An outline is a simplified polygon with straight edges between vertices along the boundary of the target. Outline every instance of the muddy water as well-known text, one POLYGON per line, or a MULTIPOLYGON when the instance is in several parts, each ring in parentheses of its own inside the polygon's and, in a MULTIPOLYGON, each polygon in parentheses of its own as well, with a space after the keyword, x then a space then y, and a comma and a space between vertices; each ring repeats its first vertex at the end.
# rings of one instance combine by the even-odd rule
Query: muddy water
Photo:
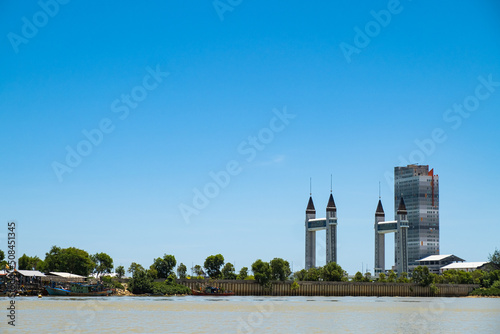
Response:
POLYGON ((365 332, 374 333, 500 333, 500 299, 478 298, 345 297, 203 297, 188 296, 184 297, 123 297, 89 298, 45 297, 41 299, 22 297, 16 299, 16 314, 15 329, 7 324, 7 313, 8 299, 0 297, 0 332, 31 333, 269 333, 336 333, 340 332, 355 333, 365 332))

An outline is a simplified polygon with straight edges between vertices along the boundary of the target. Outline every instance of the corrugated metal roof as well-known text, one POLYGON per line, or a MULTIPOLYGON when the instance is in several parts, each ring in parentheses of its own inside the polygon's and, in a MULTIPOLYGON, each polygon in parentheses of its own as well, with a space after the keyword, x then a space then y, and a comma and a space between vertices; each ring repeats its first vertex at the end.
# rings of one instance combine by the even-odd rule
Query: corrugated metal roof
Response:
POLYGON ((442 267, 439 269, 447 269, 445 270, 454 269, 475 269, 487 263, 488 262, 461 262, 457 263, 452 263, 442 267))
POLYGON ((61 277, 68 278, 86 278, 86 277, 74 274, 63 272, 50 272, 50 274, 61 277))
POLYGON ((446 254, 444 255, 431 255, 422 259, 418 260, 417 261, 417 262, 426 261, 440 261, 449 257, 453 257, 457 259, 453 261, 466 261, 452 254, 446 254))
POLYGON ((34 270, 17 270, 20 274, 26 277, 46 277, 45 274, 41 273, 40 271, 34 270))

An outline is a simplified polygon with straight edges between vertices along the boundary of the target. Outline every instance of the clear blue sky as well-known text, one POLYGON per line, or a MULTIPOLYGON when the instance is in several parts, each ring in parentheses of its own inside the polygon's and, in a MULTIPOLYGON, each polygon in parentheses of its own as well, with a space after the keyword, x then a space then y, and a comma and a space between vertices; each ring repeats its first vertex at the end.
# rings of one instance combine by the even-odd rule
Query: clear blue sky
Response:
MULTIPOLYGON (((201 264, 208 255, 220 253, 239 270, 259 258, 267 260, 280 256, 293 263, 294 271, 304 267, 304 220, 309 191, 309 177, 313 178, 313 196, 319 218, 324 216, 333 174, 333 192, 338 210, 338 262, 350 273, 373 266, 373 223, 380 181, 383 204, 388 218, 393 218, 393 185, 385 177, 406 160, 430 165, 440 177, 440 253, 453 253, 469 261, 484 261, 500 244, 499 203, 500 125, 500 6, 497 1, 412 1, 316 2, 290 1, 278 4, 267 1, 221 1, 217 10, 211 1, 126 1, 116 4, 74 1, 54 6, 54 2, 49 2, 44 13, 38 3, 1 2, 0 7, 0 222, 0 248, 6 250, 7 220, 18 221, 18 252, 43 258, 52 245, 80 247, 90 253, 107 252, 118 266, 137 262, 147 266, 164 253, 176 255, 178 263, 201 264), (211 173, 228 169, 233 173, 220 189, 211 188, 211 173), (212 197, 193 206, 194 190, 207 188, 212 197), (67 158, 68 149, 86 156, 67 158), (284 122, 275 116, 285 112, 291 116, 284 122), (87 140, 84 131, 92 133, 94 144, 87 140), (470 111, 452 108, 464 103, 470 111), (418 141, 425 143, 425 152, 417 146, 418 141)), ((388 239, 387 265, 393 264, 393 243, 388 239)), ((318 246, 318 265, 325 264, 324 249, 318 246)), ((318 245, 324 245, 324 233, 318 233, 318 245)))

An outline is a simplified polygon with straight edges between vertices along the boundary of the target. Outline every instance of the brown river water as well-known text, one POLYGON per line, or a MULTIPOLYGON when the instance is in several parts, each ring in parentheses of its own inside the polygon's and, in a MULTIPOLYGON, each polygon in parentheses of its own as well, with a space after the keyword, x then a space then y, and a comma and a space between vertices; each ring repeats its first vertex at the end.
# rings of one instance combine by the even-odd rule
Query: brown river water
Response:
POLYGON ((0 298, 1 312, 0 333, 7 333, 275 333, 481 333, 500 333, 500 298, 431 298, 409 297, 243 297, 227 297, 186 296, 182 297, 44 297, 40 299, 32 297, 19 297, 15 299, 15 327, 8 324, 9 298, 0 298))

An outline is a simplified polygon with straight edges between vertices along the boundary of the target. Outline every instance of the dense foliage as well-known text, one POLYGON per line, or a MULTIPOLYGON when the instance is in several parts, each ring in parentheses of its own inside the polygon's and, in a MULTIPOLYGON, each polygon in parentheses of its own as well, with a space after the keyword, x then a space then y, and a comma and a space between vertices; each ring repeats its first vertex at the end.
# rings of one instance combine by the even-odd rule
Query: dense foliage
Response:
POLYGON ((135 294, 146 294, 163 295, 186 294, 190 294, 190 289, 182 285, 176 283, 176 277, 174 273, 171 273, 164 282, 155 282, 149 270, 136 270, 134 273, 133 278, 130 280, 128 289, 135 294))
POLYGON ((117 274, 118 278, 122 278, 125 274, 125 270, 123 266, 118 266, 117 268, 116 266, 115 273, 117 274))
POLYGON ((471 292, 471 295, 484 296, 500 296, 500 280, 496 280, 491 286, 487 288, 485 287, 477 289, 471 292))
POLYGON ((221 272, 222 276, 223 279, 227 279, 229 280, 236 279, 237 277, 234 266, 230 262, 226 263, 221 272))
POLYGON ((198 278, 203 278, 204 274, 205 274, 201 266, 199 265, 195 265, 193 268, 193 272, 197 277, 198 278))
MULTIPOLYGON (((314 267, 307 269, 309 270, 303 269, 300 271, 295 273, 294 276, 297 280, 302 281, 347 281, 347 274, 341 267, 341 266, 334 262, 330 262, 323 267, 314 267)), ((363 274, 359 273, 361 276, 363 274)), ((359 280, 359 274, 358 277, 359 280)))
POLYGON ((97 276, 97 277, 104 273, 110 273, 113 268, 113 261, 111 257, 107 254, 102 252, 90 256, 91 260, 94 262, 94 266, 93 271, 97 276))
POLYGON ((132 262, 127 271, 133 275, 136 273, 134 272, 143 271, 145 270, 143 266, 134 262, 132 262))
POLYGON ((204 267, 209 277, 213 279, 221 278, 222 274, 221 272, 221 268, 224 264, 224 257, 220 254, 216 254, 218 255, 211 255, 207 257, 204 263, 204 267))
POLYGON ((95 264, 87 252, 83 250, 73 247, 63 249, 54 245, 46 255, 44 260, 45 264, 44 272, 67 272, 87 277, 95 267, 95 264))
POLYGON ((291 270, 290 267, 289 262, 281 258, 274 258, 274 259, 270 261, 271 272, 271 276, 273 280, 277 280, 284 281, 288 279, 291 274, 291 270))
POLYGON ((272 276, 272 271, 269 263, 265 262, 260 259, 257 259, 252 265, 252 271, 254 274, 255 281, 261 285, 262 286, 269 287, 272 276))
POLYGON ((190 294, 191 290, 187 287, 182 285, 176 284, 172 284, 165 282, 154 282, 152 286, 152 288, 151 293, 157 295, 165 295, 186 294, 190 294))
POLYGON ((178 266, 177 271, 177 273, 180 279, 185 279, 187 275, 187 267, 182 263, 178 266))
POLYGON ((102 282, 106 283, 106 285, 116 289, 124 289, 124 286, 116 279, 112 278, 109 276, 102 276, 101 278, 102 282))
POLYGON ((135 294, 142 294, 151 293, 153 285, 153 277, 145 270, 134 270, 132 279, 129 282, 128 287, 129 291, 135 294))
POLYGON ((45 264, 43 260, 42 260, 36 256, 32 257, 28 256, 24 253, 18 260, 18 269, 21 270, 35 270, 44 271, 45 264))
POLYGON ((164 254, 163 258, 156 258, 154 261, 153 265, 152 265, 157 272, 158 278, 167 278, 173 271, 176 265, 176 260, 174 256, 170 255, 164 254))
POLYGON ((434 281, 434 277, 429 271, 428 267, 426 266, 418 266, 413 270, 412 275, 411 281, 422 286, 429 286, 434 281))
POLYGON ((5 254, 1 249, 0 252, 0 270, 5 269, 6 265, 7 265, 7 261, 5 261, 5 254))
POLYGON ((247 279, 248 275, 248 268, 246 267, 242 267, 240 270, 240 271, 237 278, 241 280, 243 280, 247 279))

